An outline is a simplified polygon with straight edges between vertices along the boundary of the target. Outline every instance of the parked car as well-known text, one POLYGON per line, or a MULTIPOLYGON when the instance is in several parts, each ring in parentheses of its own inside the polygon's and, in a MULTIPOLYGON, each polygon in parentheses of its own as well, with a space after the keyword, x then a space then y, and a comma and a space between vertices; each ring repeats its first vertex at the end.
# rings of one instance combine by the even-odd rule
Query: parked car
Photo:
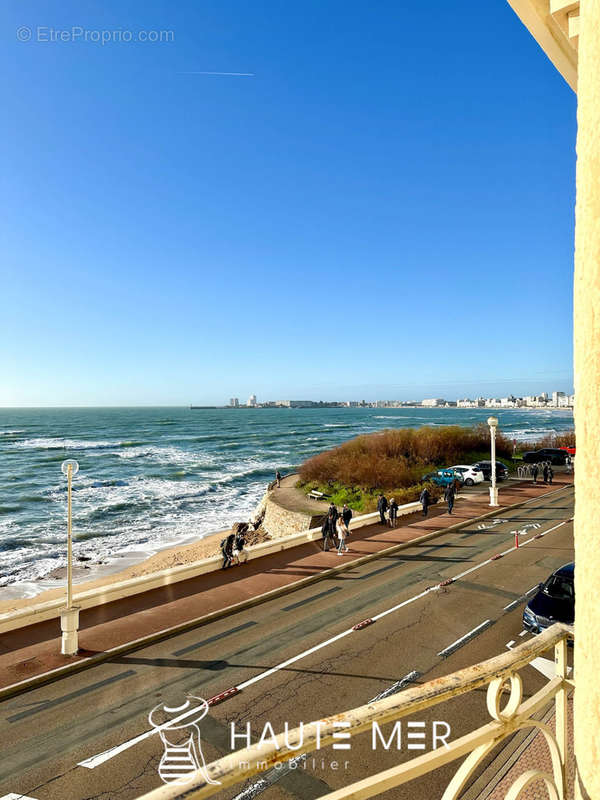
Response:
POLYGON ((482 469, 478 469, 474 466, 464 465, 455 465, 449 469, 460 472, 463 477, 464 483, 467 486, 472 486, 475 484, 483 482, 484 476, 482 469))
POLYGON ((523 624, 525 628, 536 635, 558 621, 573 625, 575 612, 574 571, 574 561, 561 567, 549 576, 546 582, 539 585, 539 590, 525 608, 523 614, 523 624))
POLYGON ((536 451, 528 451, 523 454, 523 463, 539 463, 545 461, 549 461, 551 464, 563 466, 566 462, 567 456, 568 455, 566 451, 560 448, 543 448, 536 451))
POLYGON ((576 447, 565 447, 567 446, 559 448, 559 449, 564 450, 569 455, 573 457, 576 455, 576 447))
MULTIPOLYGON (((492 461, 481 461, 473 465, 473 469, 480 470, 483 474, 484 480, 489 481, 491 480, 492 465, 492 461)), ((499 461, 496 461, 496 480, 501 481, 507 479, 509 472, 505 464, 499 461)))
POLYGON ((457 480, 462 486, 465 482, 462 473, 451 468, 444 469, 424 475, 421 480, 424 482, 431 482, 440 487, 445 487, 457 480))

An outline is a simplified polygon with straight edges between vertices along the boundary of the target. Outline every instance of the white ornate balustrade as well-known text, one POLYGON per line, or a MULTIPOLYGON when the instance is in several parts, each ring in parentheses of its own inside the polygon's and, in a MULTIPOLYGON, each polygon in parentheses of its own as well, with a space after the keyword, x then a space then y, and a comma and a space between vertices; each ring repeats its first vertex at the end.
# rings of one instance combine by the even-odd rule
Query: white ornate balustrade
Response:
POLYGON ((459 759, 463 760, 442 796, 442 800, 458 799, 469 780, 496 745, 519 730, 536 729, 542 732, 549 750, 552 772, 528 770, 519 777, 506 794, 506 800, 517 800, 530 785, 537 781, 545 783, 550 800, 565 800, 565 774, 567 747, 567 694, 575 685, 567 673, 567 642, 574 635, 570 626, 556 624, 540 635, 510 651, 446 676, 388 697, 310 724, 278 736, 275 741, 254 745, 226 756, 208 765, 207 772, 211 782, 199 771, 183 786, 165 785, 143 796, 140 800, 199 800, 213 795, 275 765, 298 756, 298 746, 307 754, 340 738, 340 723, 348 723, 343 732, 354 736, 370 729, 375 721, 380 725, 401 719, 487 685, 487 707, 491 720, 476 730, 432 751, 323 796, 321 800, 363 799, 375 796, 459 759), (533 696, 523 701, 520 670, 551 647, 555 648, 555 675, 533 696), (534 716, 547 708, 553 701, 555 706, 555 730, 534 716))

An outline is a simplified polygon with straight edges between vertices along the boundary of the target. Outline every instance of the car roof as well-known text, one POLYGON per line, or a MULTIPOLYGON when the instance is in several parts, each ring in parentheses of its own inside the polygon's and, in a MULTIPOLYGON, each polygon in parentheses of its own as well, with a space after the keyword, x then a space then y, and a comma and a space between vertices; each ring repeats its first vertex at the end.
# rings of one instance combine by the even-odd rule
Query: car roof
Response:
POLYGON ((574 577, 574 565, 575 567, 574 561, 570 563, 566 564, 561 567, 554 572, 553 575, 564 577, 574 577))

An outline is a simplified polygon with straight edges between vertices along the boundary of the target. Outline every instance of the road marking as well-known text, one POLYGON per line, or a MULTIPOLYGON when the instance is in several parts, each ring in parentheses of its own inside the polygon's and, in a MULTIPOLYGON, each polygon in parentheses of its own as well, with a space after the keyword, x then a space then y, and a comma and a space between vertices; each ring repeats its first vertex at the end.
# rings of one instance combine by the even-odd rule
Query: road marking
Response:
POLYGON ((510 642, 506 644, 506 646, 510 651, 512 648, 515 644, 515 640, 511 640, 510 642))
POLYGON ((527 630, 524 630, 520 632, 519 636, 521 637, 525 636, 528 632, 527 630))
POLYGON ((7 717, 7 722, 12 723, 46 710, 95 690, 132 676, 137 674, 135 670, 128 670, 98 682, 55 699, 42 702, 34 708, 30 708, 7 717))
POLYGON ((0 800, 34 800, 36 799, 25 795, 16 793, 10 793, 0 798, 0 800))
POLYGON ((423 674, 418 671, 412 671, 401 679, 380 693, 369 701, 371 703, 385 698, 402 690, 407 685, 416 681, 423 674))
POLYGON ((250 621, 221 633, 214 635, 194 644, 173 652, 172 655, 179 656, 221 639, 258 624, 256 621, 250 621))
POLYGON ((125 742, 81 762, 78 762, 78 766, 85 767, 89 769, 93 769, 109 760, 138 743, 152 736, 161 731, 177 725, 181 721, 197 713, 203 706, 195 706, 188 709, 183 713, 161 725, 154 727, 147 731, 125 742))
POLYGON ((472 639, 485 629, 492 625, 492 621, 488 619, 466 634, 438 653, 438 656, 442 657, 446 657, 454 652, 472 639))
MULTIPOLYGON (((538 671, 549 680, 556 676, 556 665, 552 660, 541 657, 537 657, 530 662, 529 665, 538 671)), ((572 667, 567 667, 567 676, 568 678, 572 670, 572 667)))
POLYGON ((481 523, 478 527, 478 530, 488 530, 492 528, 497 525, 506 523, 511 521, 508 519, 503 519, 495 518, 490 522, 481 523))
MULTIPOLYGON (((290 658, 234 687, 239 692, 308 656, 352 634, 357 632, 353 626, 336 635, 290 658)), ((96 767, 156 733, 160 728, 153 729, 108 750, 83 761, 77 765, 92 769, 96 767)), ((431 592, 438 590, 440 584, 428 588, 416 595, 372 617, 374 622, 422 598, 431 592)), ((438 654, 445 657, 450 654, 452 648, 457 649, 479 633, 484 628, 493 624, 490 619, 485 622, 438 654)), ((452 578, 452 582, 473 572, 492 562, 492 557, 452 578)), ((548 533, 572 520, 572 518, 562 522, 544 533, 548 533)), ((503 552, 503 556, 518 549, 514 546, 503 552)), ((164 726, 169 726, 180 719, 177 718, 164 726)), ((190 713, 188 712, 181 716, 181 720, 190 713)), ((530 539, 521 546, 534 540, 530 539)))
POLYGON ((341 590, 343 588, 340 586, 336 586, 321 592, 310 597, 296 602, 282 608, 282 611, 286 612, 295 609, 313 601, 321 598, 328 595, 341 590))
POLYGON ((521 596, 504 607, 502 610, 507 612, 513 610, 521 604, 527 600, 527 594, 521 596))
POLYGON ((251 800, 284 777, 289 772, 297 768, 297 765, 307 759, 307 754, 302 754, 279 765, 278 769, 273 768, 269 770, 258 780, 233 798, 233 800, 251 800))

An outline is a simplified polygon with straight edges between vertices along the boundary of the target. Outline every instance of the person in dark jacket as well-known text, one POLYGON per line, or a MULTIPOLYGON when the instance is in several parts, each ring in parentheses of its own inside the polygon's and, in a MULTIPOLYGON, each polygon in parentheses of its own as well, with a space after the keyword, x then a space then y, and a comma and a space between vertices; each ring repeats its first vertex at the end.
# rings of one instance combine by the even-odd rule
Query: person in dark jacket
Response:
POLYGON ((344 503, 342 510, 342 518, 348 530, 348 536, 350 529, 350 522, 353 516, 352 510, 344 503))
POLYGON ((322 531, 323 549, 326 553, 329 549, 329 542, 334 542, 336 518, 331 510, 328 513, 322 526, 322 531))
POLYGON ((549 467, 548 464, 544 464, 543 471, 543 480, 546 485, 548 482, 549 467))
POLYGON ((548 481, 552 486, 553 480, 553 475, 554 475, 553 471, 552 466, 549 466, 548 469, 548 481))
POLYGON ((397 523, 398 508, 399 508, 398 504, 393 497, 389 503, 388 511, 389 523, 390 527, 395 528, 397 523))
POLYGON ((537 482, 537 478, 539 469, 537 464, 534 463, 531 468, 531 472, 533 479, 533 483, 536 484, 537 482))
POLYGON ((430 504, 431 499, 430 494, 426 486, 422 491, 420 495, 419 500, 421 502, 423 510, 423 516, 426 517, 428 513, 428 508, 430 504))
POLYGON ((380 494, 378 499, 377 506, 377 510, 379 511, 381 524, 386 525, 386 518, 385 514, 387 510, 388 506, 388 502, 386 498, 383 494, 380 494))
POLYGON ((281 484, 281 480, 282 478, 281 474, 279 470, 276 471, 276 476, 277 488, 280 488, 281 484))
POLYGON ((222 569, 226 569, 232 565, 234 542, 235 544, 235 534, 231 533, 226 539, 222 540, 221 545, 221 549, 223 557, 223 562, 222 569))
POLYGON ((245 548, 245 532, 239 530, 235 536, 235 542, 232 554, 236 564, 246 563, 248 559, 248 552, 245 548))
POLYGON ((448 508, 448 513, 452 515, 452 512, 455 500, 455 491, 454 482, 446 487, 444 494, 444 498, 447 502, 448 508))

